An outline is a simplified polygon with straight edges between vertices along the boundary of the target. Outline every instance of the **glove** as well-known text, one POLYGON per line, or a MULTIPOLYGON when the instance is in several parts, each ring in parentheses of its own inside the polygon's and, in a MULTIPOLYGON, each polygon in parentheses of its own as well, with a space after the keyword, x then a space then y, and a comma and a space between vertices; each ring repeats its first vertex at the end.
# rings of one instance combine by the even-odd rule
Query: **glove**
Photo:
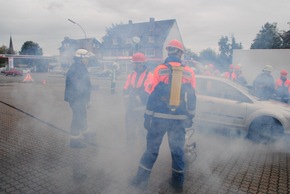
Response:
POLYGON ((152 116, 151 116, 144 114, 144 127, 147 131, 148 130, 151 128, 152 122, 152 116))

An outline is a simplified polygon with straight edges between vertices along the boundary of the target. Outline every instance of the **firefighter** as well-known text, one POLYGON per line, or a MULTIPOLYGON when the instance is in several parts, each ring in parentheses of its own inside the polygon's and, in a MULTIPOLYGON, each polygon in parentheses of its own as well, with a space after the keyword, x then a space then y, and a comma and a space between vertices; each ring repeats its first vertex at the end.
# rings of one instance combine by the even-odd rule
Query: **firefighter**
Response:
POLYGON ((275 83, 275 94, 277 99, 282 102, 287 103, 288 103, 289 98, 290 86, 290 80, 287 79, 288 73, 286 70, 281 70, 280 74, 280 78, 277 79, 275 83))
POLYGON ((228 71, 224 73, 224 77, 230 79, 234 81, 236 79, 236 75, 234 71, 234 66, 235 65, 231 64, 229 66, 229 71, 228 71))
MULTIPOLYGON (((84 49, 79 49, 75 52, 74 59, 74 63, 70 67, 66 75, 65 88, 65 93, 64 100, 68 102, 72 110, 72 118, 70 134, 70 146, 73 148, 85 148, 87 143, 92 140, 89 138, 94 138, 95 134, 88 129, 87 118, 87 109, 89 105, 90 101, 91 89, 91 83, 88 71, 86 66, 89 64, 89 58, 94 54, 84 49)), ((79 183, 85 180, 87 176, 84 172, 84 162, 81 156, 75 153, 73 156, 73 166, 72 164, 73 172, 73 178, 74 182, 79 183)))
POLYGON ((91 83, 88 70, 86 66, 87 66, 89 61, 89 57, 93 56, 92 53, 84 49, 79 49, 75 52, 74 59, 74 63, 70 67, 66 75, 65 88, 65 93, 64 100, 68 102, 72 110, 72 118, 70 134, 71 134, 70 141, 70 146, 76 148, 81 148, 86 147, 85 142, 85 138, 84 134, 88 133, 87 114, 87 108, 90 102, 91 88, 91 83))
POLYGON ((165 134, 167 132, 172 161, 172 175, 169 181, 170 186, 178 193, 182 192, 183 189, 185 164, 184 159, 185 129, 191 127, 193 118, 195 114, 196 100, 195 88, 196 84, 194 71, 188 66, 183 66, 181 63, 181 58, 184 52, 184 48, 181 42, 177 40, 171 40, 166 47, 168 55, 164 63, 159 65, 155 68, 150 92, 144 116, 144 126, 147 130, 147 147, 141 158, 137 174, 131 181, 131 185, 141 188, 146 188, 154 164, 158 157, 160 145, 165 134))
POLYGON ((235 66, 234 69, 235 77, 234 81, 238 83, 243 86, 246 86, 247 84, 247 82, 245 78, 242 74, 241 64, 240 66, 239 64, 235 66))
POLYGON ((262 73, 257 76, 253 82, 253 91, 256 96, 262 99, 266 100, 272 98, 274 94, 275 86, 275 82, 273 77, 271 74, 273 67, 270 65, 265 65, 262 71, 262 73))
POLYGON ((143 126, 143 116, 148 98, 149 94, 150 80, 150 73, 146 66, 146 56, 142 53, 138 52, 133 55, 131 60, 133 67, 133 72, 129 74, 125 83, 123 90, 124 98, 125 98, 126 110, 125 120, 126 128, 126 137, 128 145, 131 145, 135 143, 136 136, 138 130, 143 129, 143 133, 145 133, 143 126))

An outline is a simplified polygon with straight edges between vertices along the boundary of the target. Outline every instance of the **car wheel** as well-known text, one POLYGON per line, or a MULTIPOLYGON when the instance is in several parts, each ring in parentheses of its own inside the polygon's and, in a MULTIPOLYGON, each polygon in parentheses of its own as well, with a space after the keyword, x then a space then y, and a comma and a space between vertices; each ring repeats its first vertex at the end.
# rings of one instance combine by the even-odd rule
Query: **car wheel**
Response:
POLYGON ((284 132, 284 129, 281 123, 276 119, 272 117, 262 117, 255 119, 250 126, 249 129, 248 133, 247 138, 257 143, 263 143, 267 144, 273 142, 274 142, 280 138, 281 138, 284 132))

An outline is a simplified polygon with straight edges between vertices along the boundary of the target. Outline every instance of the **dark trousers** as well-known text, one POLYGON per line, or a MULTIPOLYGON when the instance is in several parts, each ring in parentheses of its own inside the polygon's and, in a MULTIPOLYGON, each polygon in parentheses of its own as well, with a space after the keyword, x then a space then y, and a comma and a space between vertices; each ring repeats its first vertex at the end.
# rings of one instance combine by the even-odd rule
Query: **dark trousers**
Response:
POLYGON ((153 118, 152 124, 150 128, 147 133, 147 148, 142 157, 140 163, 140 167, 143 167, 148 170, 151 170, 158 157, 160 145, 165 134, 167 132, 169 144, 172 160, 172 180, 174 184, 182 186, 184 181, 184 170, 185 166, 184 157, 185 132, 185 128, 182 126, 181 121, 176 120, 162 119, 153 118))
POLYGON ((129 109, 127 109, 125 118, 126 130, 126 138, 127 142, 129 145, 134 144, 137 138, 137 135, 138 133, 145 134, 146 131, 145 130, 143 126, 144 118, 143 119, 144 112, 140 110, 141 111, 136 111, 129 109))
POLYGON ((72 110, 72 114, 71 131, 71 135, 76 136, 87 129, 88 125, 87 124, 87 104, 85 101, 79 100, 81 101, 75 101, 72 103, 70 103, 70 106, 72 110))

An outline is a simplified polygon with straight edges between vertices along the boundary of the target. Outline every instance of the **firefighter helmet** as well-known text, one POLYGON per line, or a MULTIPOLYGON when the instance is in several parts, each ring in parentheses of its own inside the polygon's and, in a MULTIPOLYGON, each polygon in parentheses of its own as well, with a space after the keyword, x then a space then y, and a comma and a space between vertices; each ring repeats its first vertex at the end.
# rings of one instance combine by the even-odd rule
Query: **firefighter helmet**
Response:
POLYGON ((182 43, 179 41, 175 39, 172 40, 167 44, 166 49, 168 52, 169 53, 175 53, 179 50, 183 52, 184 52, 184 48, 182 43))
POLYGON ((242 65, 240 64, 238 64, 234 66, 234 70, 237 71, 241 71, 242 67, 242 65))
POLYGON ((78 49, 75 53, 74 57, 75 55, 75 57, 84 58, 88 58, 94 56, 94 54, 89 51, 85 49, 78 49))
POLYGON ((131 62, 135 62, 139 63, 146 62, 146 58, 144 54, 139 52, 140 53, 135 53, 132 57, 132 58, 131 62))
POLYGON ((271 65, 265 65, 265 68, 264 66, 263 71, 268 72, 272 72, 273 68, 271 65))
POLYGON ((287 76, 288 74, 289 73, 285 70, 281 70, 280 75, 283 76, 287 76))

